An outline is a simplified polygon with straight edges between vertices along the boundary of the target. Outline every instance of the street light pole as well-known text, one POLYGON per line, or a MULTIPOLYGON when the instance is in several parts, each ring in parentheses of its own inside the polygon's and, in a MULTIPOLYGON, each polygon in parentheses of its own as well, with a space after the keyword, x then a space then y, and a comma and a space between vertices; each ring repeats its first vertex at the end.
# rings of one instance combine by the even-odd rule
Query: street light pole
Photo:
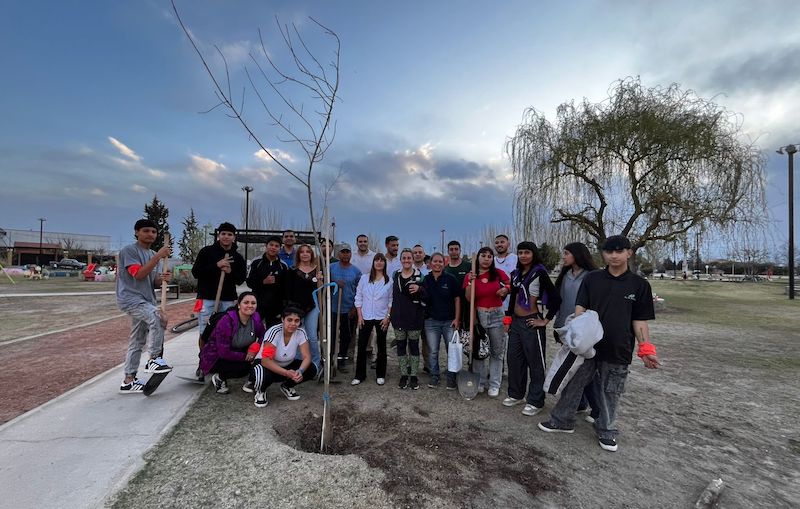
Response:
POLYGON ((248 263, 249 261, 248 254, 249 242, 248 244, 249 228, 249 195, 253 190, 252 186, 245 186, 241 188, 246 194, 245 220, 245 229, 246 233, 245 242, 245 262, 248 263))
POLYGON ((445 241, 445 229, 442 229, 441 232, 441 253, 446 254, 445 249, 444 243, 445 241))
POLYGON ((43 254, 43 224, 46 220, 46 218, 39 218, 40 225, 39 248, 39 254, 37 255, 36 262, 37 265, 40 265, 40 258, 43 254))
POLYGON ((786 153, 788 156, 788 217, 789 221, 788 252, 789 280, 788 296, 791 301, 795 298, 795 270, 794 247, 794 228, 793 175, 794 171, 793 162, 794 155, 798 150, 794 144, 790 144, 786 146, 779 148, 777 152, 781 154, 786 153))

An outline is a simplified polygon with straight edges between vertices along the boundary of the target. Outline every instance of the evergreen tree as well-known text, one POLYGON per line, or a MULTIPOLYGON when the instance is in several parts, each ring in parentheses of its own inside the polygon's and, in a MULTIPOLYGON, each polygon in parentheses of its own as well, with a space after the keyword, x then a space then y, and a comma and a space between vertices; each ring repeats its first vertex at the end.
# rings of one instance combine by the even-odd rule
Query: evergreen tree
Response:
POLYGON ((539 245, 539 255, 541 259, 544 266, 549 270, 553 270, 554 267, 557 266, 561 259, 560 252, 547 243, 546 242, 539 245))
POLYGON ((198 224, 192 208, 190 208, 190 212, 188 216, 184 218, 182 223, 184 228, 179 244, 179 252, 181 259, 187 262, 193 262, 196 258, 199 251, 204 245, 203 231, 198 228, 198 224))
MULTIPOLYGON (((144 206, 144 218, 152 220, 157 225, 158 233, 156 240, 151 247, 152 250, 157 251, 164 246, 164 233, 170 233, 168 219, 169 211, 164 203, 158 200, 157 195, 154 195, 152 202, 144 206)), ((173 242, 171 234, 170 237, 170 247, 172 247, 173 242)))

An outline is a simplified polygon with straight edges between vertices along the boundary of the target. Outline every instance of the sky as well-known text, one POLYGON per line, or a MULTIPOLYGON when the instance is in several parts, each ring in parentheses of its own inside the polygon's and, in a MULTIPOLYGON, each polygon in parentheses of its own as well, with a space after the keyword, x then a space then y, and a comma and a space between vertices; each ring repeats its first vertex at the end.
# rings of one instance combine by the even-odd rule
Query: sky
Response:
MULTIPOLYGON (((244 116, 265 145, 288 167, 304 173, 304 153, 277 136, 248 82, 244 66, 259 80, 249 55, 261 56, 260 28, 267 53, 284 69, 290 63, 274 22, 292 23, 324 64, 335 48, 308 16, 335 30, 341 41, 339 102, 335 104, 336 136, 324 159, 314 169, 315 198, 321 204, 326 187, 330 215, 337 220, 337 239, 354 241, 357 234, 398 235, 403 245, 439 246, 442 228, 448 239, 474 238, 484 224, 511 229, 514 182, 504 146, 530 106, 554 119, 557 105, 572 100, 602 101, 614 80, 637 75, 647 87, 677 82, 741 115, 742 135, 764 151, 767 161, 768 208, 775 220, 771 234, 776 246, 787 241, 786 157, 774 153, 777 146, 800 142, 800 126, 793 121, 800 84, 800 33, 787 22, 794 1, 626 2, 622 1, 520 2, 349 2, 176 0, 179 11, 213 70, 224 73, 218 47, 228 62, 233 95, 240 102, 244 93, 244 116)), ((5 2, 0 29, 0 228, 38 229, 40 216, 47 219, 44 230, 109 235, 115 248, 132 241, 132 226, 154 194, 169 207, 172 235, 180 235, 182 220, 192 207, 201 223, 241 222, 242 186, 252 185, 251 204, 276 213, 287 228, 308 225, 305 189, 264 156, 239 123, 219 108, 203 113, 217 104, 211 81, 176 20, 169 1, 146 0, 135 2, 5 2)), ((309 113, 315 106, 312 99, 297 97, 309 113)))

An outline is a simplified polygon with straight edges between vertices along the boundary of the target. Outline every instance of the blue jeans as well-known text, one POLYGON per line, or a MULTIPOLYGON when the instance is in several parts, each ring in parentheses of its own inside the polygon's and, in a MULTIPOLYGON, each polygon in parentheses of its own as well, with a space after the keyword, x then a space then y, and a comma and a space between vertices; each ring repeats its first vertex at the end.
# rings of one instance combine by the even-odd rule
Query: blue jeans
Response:
MULTIPOLYGON (((215 300, 207 299, 203 299, 203 304, 198 316, 199 332, 202 333, 209 321, 210 317, 213 313, 213 309, 215 300)), ((236 304, 236 301, 222 301, 221 299, 217 311, 224 311, 236 304)))
POLYGON ((503 325, 503 320, 504 314, 503 309, 498 307, 489 309, 477 309, 477 316, 486 331, 490 341, 490 358, 482 360, 474 360, 473 363, 480 369, 481 377, 480 385, 487 386, 490 388, 499 389, 502 381, 503 361, 506 348, 506 336, 503 325))
POLYGON ((607 438, 616 439, 618 432, 615 426, 616 413, 620 397, 624 392, 625 384, 629 370, 629 364, 614 364, 594 359, 586 359, 562 392, 560 398, 551 412, 551 422, 559 426, 574 428, 575 418, 575 413, 582 397, 584 388, 588 385, 592 386, 598 408, 593 408, 593 413, 599 412, 594 425, 598 438, 607 438))
MULTIPOLYGON (((312 362, 318 371, 319 371, 321 364, 321 356, 318 333, 318 325, 320 312, 319 308, 315 307, 303 317, 302 325, 305 331, 309 341, 312 362)), ((302 355, 298 348, 297 359, 302 359, 302 355)))
POLYGON ((439 355, 440 340, 444 340, 445 350, 447 351, 448 345, 453 336, 454 330, 452 326, 452 320, 445 320, 425 319, 424 325, 425 337, 428 348, 428 367, 430 371, 431 378, 438 380, 440 376, 439 355))

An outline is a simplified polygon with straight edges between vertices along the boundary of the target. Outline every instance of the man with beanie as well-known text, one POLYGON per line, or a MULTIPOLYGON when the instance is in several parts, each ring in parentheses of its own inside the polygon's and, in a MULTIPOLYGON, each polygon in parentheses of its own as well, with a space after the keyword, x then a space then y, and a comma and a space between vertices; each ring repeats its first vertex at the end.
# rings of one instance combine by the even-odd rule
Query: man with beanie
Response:
POLYGON ((156 302, 154 289, 164 281, 169 282, 171 273, 157 274, 159 261, 170 258, 171 246, 164 246, 157 253, 150 249, 158 234, 157 225, 150 219, 140 219, 134 226, 136 242, 121 249, 119 253, 119 264, 116 283, 116 296, 119 309, 132 317, 132 323, 129 343, 124 366, 124 379, 119 389, 120 394, 141 394, 145 384, 136 378, 143 348, 147 345, 150 357, 145 366, 145 373, 164 373, 173 370, 160 356, 163 346, 166 317, 162 317, 156 302))
POLYGON ((203 300, 203 305, 199 315, 199 329, 201 333, 212 315, 221 273, 225 273, 220 299, 220 303, 217 311, 222 311, 233 305, 237 299, 237 292, 236 287, 245 281, 247 269, 245 260, 237 251, 237 245, 235 241, 237 231, 234 225, 224 221, 217 229, 217 241, 213 244, 202 248, 199 252, 192 268, 192 274, 197 280, 197 298, 203 300))
POLYGON ((651 342, 647 321, 655 318, 652 291, 648 281, 628 270, 628 260, 633 254, 630 241, 624 236, 616 235, 607 238, 602 247, 603 258, 607 265, 605 269, 597 270, 586 275, 577 295, 575 314, 579 315, 590 309, 597 312, 603 328, 603 338, 595 345, 596 355, 592 359, 586 359, 562 392, 549 420, 538 424, 541 431, 574 433, 575 415, 585 386, 595 379, 595 397, 599 407, 599 415, 594 424, 600 447, 607 451, 616 452, 618 431, 614 425, 620 397, 623 393, 636 343, 638 355, 642 360, 646 368, 654 369, 660 366, 655 347, 651 342))

